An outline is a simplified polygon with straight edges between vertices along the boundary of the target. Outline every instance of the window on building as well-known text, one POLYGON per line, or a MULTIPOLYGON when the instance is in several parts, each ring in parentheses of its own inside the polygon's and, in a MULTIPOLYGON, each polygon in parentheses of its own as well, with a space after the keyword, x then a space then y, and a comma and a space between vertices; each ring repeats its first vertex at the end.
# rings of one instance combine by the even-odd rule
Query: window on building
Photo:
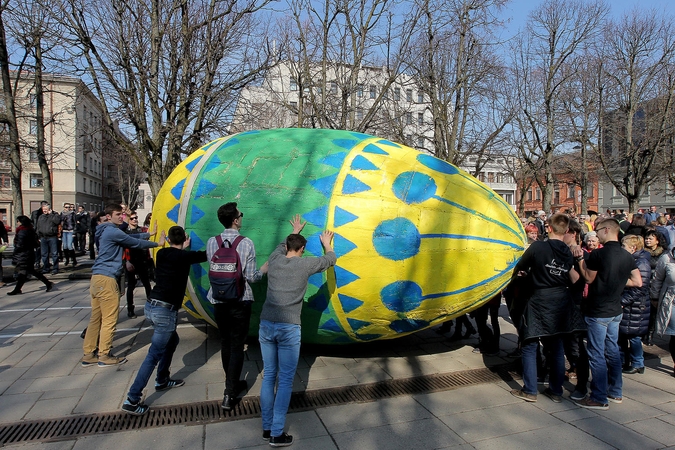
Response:
POLYGON ((363 84, 358 84, 357 87, 357 96, 358 98, 362 98, 364 94, 364 88, 363 84))
POLYGON ((553 200, 554 204, 560 204, 560 191, 557 185, 554 188, 554 198, 553 200))
POLYGON ((28 147, 29 157, 29 161, 34 162, 38 160, 37 149, 36 147, 30 146, 28 147))
POLYGON ((587 187, 587 198, 593 198, 594 194, 593 189, 593 184, 588 184, 587 187))
POLYGON ((87 193, 86 185, 87 187, 87 179, 85 178, 83 178, 83 192, 87 193))
POLYGON ((420 112, 417 116, 417 122, 419 126, 425 125, 424 124, 424 113, 420 112))
POLYGON ((418 91, 417 96, 417 102, 419 103, 423 103, 424 101, 424 95, 422 91, 418 91))
POLYGON ((374 85, 370 85, 369 92, 369 98, 371 99, 375 99, 376 97, 376 86, 374 85))
POLYGON ((394 88, 394 100, 396 101, 400 101, 401 90, 399 87, 395 87, 397 88, 394 88))
POLYGON ((422 136, 418 137, 418 147, 423 148, 424 146, 424 137, 420 137, 422 136))
POLYGON ((93 186, 93 180, 89 180, 89 191, 92 193, 94 193, 93 186))
POLYGON ((297 81, 296 79, 292 77, 290 80, 290 85, 289 87, 290 91, 297 91, 298 89, 297 81))
POLYGON ((0 188, 7 189, 11 188, 11 180, 10 173, 0 172, 0 188))
POLYGON ((406 99, 408 102, 412 102, 413 98, 413 94, 412 89, 406 89, 406 99))
POLYGON ((356 119, 359 120, 363 120, 363 116, 364 116, 362 108, 357 108, 356 115, 356 119))
POLYGON ((37 121, 35 120, 30 120, 29 123, 29 134, 32 135, 36 135, 37 133, 37 121))
POLYGON ((505 202, 509 204, 513 204, 513 194, 511 193, 502 193, 501 195, 505 201, 505 202))
POLYGON ((478 175, 478 177, 479 181, 484 182, 485 182, 485 174, 484 172, 480 172, 478 175))
POLYGON ((41 174, 37 174, 33 173, 34 174, 30 174, 30 187, 33 188, 38 188, 43 187, 43 179, 41 174))
POLYGON ((298 105, 299 104, 295 101, 291 101, 290 104, 291 109, 295 112, 296 110, 297 112, 298 105))
POLYGON ((572 199, 575 197, 575 185, 573 184, 568 184, 567 189, 567 198, 572 199))
POLYGON ((526 193, 526 201, 532 201, 533 196, 532 191, 532 189, 528 189, 526 193))
POLYGON ((540 201, 541 199, 541 190, 538 186, 535 190, 535 199, 536 201, 540 201))
POLYGON ((411 125, 412 123, 412 114, 411 112, 407 112, 406 115, 406 125, 411 125))
POLYGON ((487 182, 492 183, 496 182, 495 181, 494 172, 488 172, 487 175, 487 182))
POLYGON ((338 92, 338 87, 337 82, 333 81, 331 81, 330 86, 330 90, 331 94, 337 94, 338 92))
POLYGON ((37 106, 37 95, 35 94, 29 94, 29 100, 30 108, 35 109, 37 106))

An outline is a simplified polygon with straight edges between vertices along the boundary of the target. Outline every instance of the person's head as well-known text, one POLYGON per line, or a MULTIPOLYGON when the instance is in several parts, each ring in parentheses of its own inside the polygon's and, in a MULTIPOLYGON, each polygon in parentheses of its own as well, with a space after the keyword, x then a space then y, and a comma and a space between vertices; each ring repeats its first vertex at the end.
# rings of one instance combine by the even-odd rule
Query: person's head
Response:
POLYGON ((575 220, 570 220, 567 232, 565 234, 563 241, 569 246, 574 245, 578 245, 580 242, 580 237, 582 229, 581 225, 575 220))
POLYGON ((618 241, 618 237, 620 232, 620 225, 618 221, 612 218, 608 218, 610 219, 605 219, 599 222, 595 229, 599 242, 604 245, 606 242, 613 241, 618 241))
POLYGON ((598 248, 599 246, 599 240, 595 231, 590 231, 585 235, 584 240, 587 250, 592 251, 598 248))
POLYGON ((528 238, 532 240, 537 240, 538 238, 538 229, 536 225, 532 223, 529 224, 525 226, 525 231, 527 235, 528 238))
POLYGON ((631 223, 632 226, 644 227, 646 224, 646 220, 643 214, 634 214, 631 223))
POLYGON ((124 210, 121 204, 115 203, 111 203, 105 206, 104 211, 107 217, 108 221, 109 221, 116 225, 120 225, 123 221, 123 217, 122 215, 124 210))
POLYGON ((80 213, 84 212, 84 207, 81 205, 79 205, 78 208, 78 213, 80 213))
POLYGON ((568 216, 564 214, 560 213, 556 213, 548 219, 548 225, 551 233, 556 236, 562 238, 567 231, 569 227, 570 220, 568 216))
POLYGON ((132 228, 135 228, 139 226, 139 219, 138 215, 135 211, 131 211, 129 214, 128 218, 129 224, 132 228))
POLYGON ((50 204, 48 203, 41 205, 42 212, 43 214, 47 214, 50 212, 51 208, 50 204))
POLYGON ((287 254, 290 252, 299 252, 304 251, 305 246, 307 241, 302 235, 298 234, 290 234, 286 239, 287 254))
POLYGON ((537 217, 543 221, 546 219, 546 215, 545 211, 541 210, 537 212, 537 217))
POLYGON ((177 245, 181 246, 186 242, 187 238, 186 234, 183 228, 179 226, 172 226, 169 230, 167 236, 168 241, 173 245, 177 245))
POLYGON ((149 227, 151 222, 152 216, 152 212, 151 212, 146 215, 146 216, 143 223, 144 226, 149 227))
POLYGON ((28 227, 32 227, 32 222, 30 218, 24 215, 21 215, 17 217, 17 223, 21 226, 28 227))
POLYGON ((628 235, 623 237, 621 241, 623 248, 632 254, 640 250, 644 250, 644 241, 642 236, 634 235, 628 235))
POLYGON ((241 229, 241 225, 243 214, 237 208, 237 202, 229 202, 219 207, 217 212, 217 216, 219 221, 226 229, 233 228, 237 229, 237 230, 241 229))
POLYGON ((644 233, 644 245, 646 249, 650 250, 654 250, 660 246, 665 248, 665 240, 660 232, 652 228, 647 228, 644 233))
POLYGON ((663 216, 659 216, 658 218, 657 216, 656 222, 658 226, 666 226, 668 221, 667 222, 667 218, 663 216))
POLYGON ((658 208, 654 205, 650 206, 650 212, 655 213, 656 213, 657 209, 658 208))
POLYGON ((64 211, 68 211, 68 210, 72 209, 72 207, 70 203, 69 202, 65 202, 64 201, 63 206, 64 211))
POLYGON ((106 213, 103 210, 96 215, 98 223, 103 223, 108 221, 108 217, 106 213))

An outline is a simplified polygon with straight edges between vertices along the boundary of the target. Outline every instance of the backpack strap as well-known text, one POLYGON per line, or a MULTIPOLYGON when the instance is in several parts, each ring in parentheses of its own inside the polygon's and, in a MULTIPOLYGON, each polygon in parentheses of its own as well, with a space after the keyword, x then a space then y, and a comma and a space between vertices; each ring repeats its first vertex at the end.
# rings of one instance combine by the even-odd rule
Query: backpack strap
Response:
POLYGON ((246 237, 242 235, 238 235, 232 243, 231 246, 231 248, 236 248, 241 241, 246 237))

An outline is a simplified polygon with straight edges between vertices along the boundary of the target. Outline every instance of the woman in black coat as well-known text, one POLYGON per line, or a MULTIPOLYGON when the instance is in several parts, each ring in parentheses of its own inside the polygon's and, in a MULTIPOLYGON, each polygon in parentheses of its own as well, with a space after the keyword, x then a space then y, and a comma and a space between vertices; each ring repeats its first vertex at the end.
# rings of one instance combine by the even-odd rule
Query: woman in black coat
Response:
POLYGON ((22 293, 21 289, 27 279, 28 273, 37 278, 45 284, 47 293, 53 289, 53 283, 48 280, 40 273, 35 271, 34 265, 35 259, 35 246, 37 239, 31 219, 24 215, 17 217, 17 226, 14 241, 14 249, 12 262, 18 275, 17 279, 17 283, 14 289, 6 294, 11 295, 16 295, 22 293))
POLYGON ((619 330, 619 342, 623 355, 624 364, 623 373, 631 374, 644 373, 644 360, 641 336, 646 335, 649 329, 650 315, 649 283, 651 276, 650 253, 644 249, 643 237, 634 235, 627 235, 622 240, 622 247, 632 254, 642 278, 642 288, 625 288, 621 299, 623 310, 623 315, 619 330))

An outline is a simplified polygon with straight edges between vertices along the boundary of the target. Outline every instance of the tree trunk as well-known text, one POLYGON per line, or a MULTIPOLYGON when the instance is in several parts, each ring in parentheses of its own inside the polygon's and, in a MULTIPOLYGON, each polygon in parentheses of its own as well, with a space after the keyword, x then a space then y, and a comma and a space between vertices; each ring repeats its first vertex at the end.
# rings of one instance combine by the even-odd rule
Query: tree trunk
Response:
MULTIPOLYGON (((36 112, 37 131, 36 151, 43 182, 44 199, 48 201, 53 205, 53 192, 50 167, 46 157, 45 144, 44 95, 42 72, 42 50, 41 43, 38 41, 35 46, 35 74, 36 112)), ((53 158, 52 154, 49 159, 53 158)))
POLYGON ((2 79, 5 108, 4 116, 1 121, 8 126, 11 168, 10 171, 10 176, 12 187, 12 199, 13 203, 14 219, 23 214, 22 179, 22 172, 20 152, 20 144, 16 120, 16 112, 10 79, 9 60, 4 22, 2 16, 3 10, 0 8, 0 68, 2 79))

